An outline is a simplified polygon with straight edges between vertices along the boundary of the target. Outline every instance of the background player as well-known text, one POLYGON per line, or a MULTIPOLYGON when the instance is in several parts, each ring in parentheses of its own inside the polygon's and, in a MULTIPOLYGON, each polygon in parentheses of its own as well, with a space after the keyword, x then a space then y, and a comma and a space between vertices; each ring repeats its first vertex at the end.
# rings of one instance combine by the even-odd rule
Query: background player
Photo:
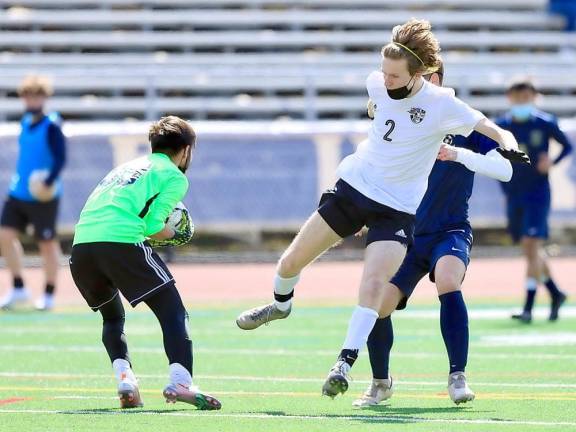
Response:
MULTIPOLYGON (((504 181, 509 181, 512 176, 512 165, 497 151, 498 144, 475 131, 468 138, 447 136, 445 142, 454 145, 443 147, 428 179, 428 189, 417 211, 414 243, 396 274, 390 282, 406 295, 398 308, 402 310, 420 279, 428 274, 437 287, 440 303, 440 325, 450 364, 448 387, 450 397, 456 404, 473 400, 474 394, 467 385, 464 372, 467 362, 469 337, 467 309, 461 291, 461 285, 470 259, 469 255, 472 244, 472 231, 468 217, 468 201, 473 190, 474 174, 476 172, 504 181)), ((375 405, 392 396, 392 379, 389 375, 389 361, 393 340, 393 329, 390 316, 377 320, 367 342, 373 378, 367 390, 353 405, 359 407, 375 405)), ((443 67, 438 72, 425 77, 435 84, 441 86, 443 78, 443 67)))
POLYGON ((527 263, 526 280, 526 297, 523 312, 512 317, 527 323, 532 321, 532 313, 538 283, 543 283, 551 295, 551 307, 549 319, 554 322, 558 317, 559 309, 566 299, 566 295, 558 288, 552 277, 547 261, 547 256, 543 246, 548 236, 548 219, 551 201, 551 190, 548 176, 550 169, 572 152, 572 146, 568 138, 560 129, 554 116, 536 109, 534 104, 538 93, 533 83, 528 80, 521 80, 511 84, 507 92, 511 107, 508 113, 495 121, 503 128, 510 131, 516 138, 522 150, 526 152, 532 161, 532 165, 521 165, 516 167, 511 181, 502 185, 507 201, 508 228, 513 240, 520 243, 527 263), (562 152, 553 160, 549 155, 549 143, 552 138, 562 146, 562 152))
POLYGON ((54 305, 54 295, 59 264, 60 247, 56 235, 56 223, 60 196, 62 191, 60 179, 61 172, 65 164, 66 154, 65 138, 61 129, 61 117, 56 113, 45 113, 44 108, 48 97, 52 95, 52 87, 49 80, 42 76, 29 76, 20 84, 19 93, 25 105, 25 112, 21 122, 21 132, 19 138, 19 155, 15 173, 11 182, 8 197, 4 205, 0 222, 0 248, 12 276, 12 288, 0 302, 0 307, 8 308, 28 300, 29 294, 23 280, 23 248, 18 236, 20 232, 24 232, 28 225, 32 225, 42 259, 45 278, 45 292, 36 303, 37 309, 44 310, 52 309, 54 305))
POLYGON ((220 409, 220 401, 193 388, 192 375, 192 344, 187 331, 188 315, 183 305, 174 280, 167 267, 146 241, 148 236, 160 244, 180 245, 188 242, 193 236, 188 218, 183 218, 176 231, 166 225, 165 221, 178 202, 182 200, 188 189, 188 180, 184 174, 188 168, 197 137, 187 122, 177 117, 169 116, 161 119, 150 127, 149 134, 152 154, 121 165, 107 175, 88 198, 76 227, 70 265, 73 278, 80 292, 92 309, 101 313, 103 318, 102 340, 112 363, 118 382, 118 392, 123 409, 142 406, 136 378, 132 370, 124 328, 125 314, 119 292, 134 306, 144 301, 155 314, 162 328, 165 351, 169 361, 170 383, 163 391, 167 402, 183 401, 195 405, 201 409, 220 409))

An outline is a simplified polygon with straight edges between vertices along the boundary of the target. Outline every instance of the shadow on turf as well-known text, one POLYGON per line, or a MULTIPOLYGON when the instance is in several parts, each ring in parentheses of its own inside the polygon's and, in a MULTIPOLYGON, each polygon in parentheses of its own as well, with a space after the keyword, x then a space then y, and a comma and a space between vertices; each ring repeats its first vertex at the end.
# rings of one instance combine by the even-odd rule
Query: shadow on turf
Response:
MULTIPOLYGON (((395 408, 387 406, 375 406, 356 410, 357 414, 330 414, 320 415, 323 417, 335 419, 342 418, 352 421, 357 421, 365 423, 382 423, 401 424, 419 422, 424 419, 420 415, 427 414, 458 413, 467 412, 473 408, 472 406, 464 407, 444 407, 436 408, 414 407, 401 407, 395 408)), ((294 415, 288 414, 282 411, 263 411, 261 412, 254 412, 254 414, 265 414, 271 416, 292 417, 290 416, 299 417, 302 415, 294 415)), ((474 413, 486 413, 494 411, 479 411, 474 408, 474 413)))
POLYGON ((102 414, 100 415, 121 414, 161 414, 179 412, 188 411, 186 412, 195 411, 194 409, 185 409, 187 408, 179 409, 131 409, 109 408, 103 408, 99 409, 92 409, 70 410, 63 410, 59 413, 63 414, 74 415, 95 415, 102 414))

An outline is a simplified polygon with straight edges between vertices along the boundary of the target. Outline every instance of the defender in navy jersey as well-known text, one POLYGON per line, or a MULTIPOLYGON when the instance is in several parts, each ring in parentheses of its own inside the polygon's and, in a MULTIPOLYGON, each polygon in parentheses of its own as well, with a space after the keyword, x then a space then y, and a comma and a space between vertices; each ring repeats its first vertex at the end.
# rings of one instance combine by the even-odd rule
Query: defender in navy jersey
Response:
MULTIPOLYGON (((452 145, 443 147, 428 179, 428 189, 417 210, 414 242, 398 271, 390 282, 405 295, 397 309, 405 309, 407 301, 419 281, 427 274, 437 287, 441 306, 440 323, 450 363, 448 389, 451 399, 457 404, 473 400, 474 394, 466 383, 465 370, 468 352, 468 320, 466 307, 460 288, 470 259, 469 255, 472 244, 472 231, 468 217, 468 202, 473 190, 474 174, 476 172, 504 181, 510 180, 513 166, 496 150, 499 144, 474 131, 468 138, 447 136, 444 143, 452 145)), ((377 320, 367 342, 373 375, 373 379, 367 390, 353 405, 359 407, 375 405, 392 396, 393 384, 389 372, 389 359, 393 341, 392 319, 388 316, 377 320)), ((442 68, 439 73, 429 76, 430 81, 441 86, 443 74, 442 68)))
POLYGON ((502 186, 507 202, 508 229, 515 242, 520 242, 527 262, 526 297, 523 312, 512 317, 527 323, 531 322, 537 285, 541 283, 545 285, 551 296, 551 307, 549 319, 554 322, 558 317, 558 311, 566 299, 566 295, 559 290, 551 276, 543 246, 548 236, 548 219, 551 202, 551 191, 548 173, 553 167, 571 153, 572 146, 569 140, 559 127, 553 115, 538 110, 533 106, 538 91, 528 79, 512 83, 507 93, 511 106, 510 111, 496 121, 498 125, 512 133, 516 138, 521 149, 527 153, 533 161, 532 165, 515 166, 512 180, 502 186), (552 138, 562 146, 561 153, 552 160, 549 155, 549 143, 552 138))
POLYGON ((32 225, 43 261, 46 284, 44 295, 35 303, 38 310, 50 310, 53 306, 60 250, 56 235, 56 221, 61 190, 60 175, 65 163, 66 154, 65 139, 61 129, 61 117, 56 113, 45 114, 44 105, 47 99, 52 93, 50 82, 45 78, 40 76, 30 76, 23 81, 19 89, 19 93, 25 104, 26 111, 21 122, 21 132, 19 138, 19 155, 17 165, 3 209, 0 222, 0 246, 2 254, 5 258, 13 279, 13 286, 0 303, 0 307, 9 308, 18 303, 25 302, 29 295, 22 278, 22 246, 18 238, 19 233, 25 231, 28 225, 32 225))

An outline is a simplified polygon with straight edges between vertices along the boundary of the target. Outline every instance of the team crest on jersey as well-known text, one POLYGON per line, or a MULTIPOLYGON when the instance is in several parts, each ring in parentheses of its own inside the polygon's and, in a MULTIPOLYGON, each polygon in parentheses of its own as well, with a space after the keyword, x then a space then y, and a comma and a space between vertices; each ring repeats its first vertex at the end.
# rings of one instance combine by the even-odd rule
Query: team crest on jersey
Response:
POLYGON ((412 107, 408 112, 413 123, 418 124, 422 122, 425 116, 426 112, 424 109, 412 107))

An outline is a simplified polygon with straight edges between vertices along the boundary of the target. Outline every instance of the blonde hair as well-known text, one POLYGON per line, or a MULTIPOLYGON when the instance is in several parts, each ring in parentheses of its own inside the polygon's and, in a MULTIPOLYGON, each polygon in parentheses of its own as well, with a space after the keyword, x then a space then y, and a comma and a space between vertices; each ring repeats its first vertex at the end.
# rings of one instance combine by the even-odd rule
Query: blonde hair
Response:
POLYGON ((41 75, 27 75, 21 82, 19 86, 18 91, 19 96, 34 95, 38 95, 48 97, 53 94, 53 90, 52 83, 49 77, 41 75))
POLYGON ((406 59, 408 63, 408 69, 411 76, 417 73, 426 74, 434 72, 440 67, 442 60, 440 56, 440 47, 438 41, 432 32, 430 22, 426 20, 419 20, 414 18, 401 25, 395 26, 392 31, 392 37, 391 42, 382 48, 381 53, 383 57, 393 59, 406 59))

